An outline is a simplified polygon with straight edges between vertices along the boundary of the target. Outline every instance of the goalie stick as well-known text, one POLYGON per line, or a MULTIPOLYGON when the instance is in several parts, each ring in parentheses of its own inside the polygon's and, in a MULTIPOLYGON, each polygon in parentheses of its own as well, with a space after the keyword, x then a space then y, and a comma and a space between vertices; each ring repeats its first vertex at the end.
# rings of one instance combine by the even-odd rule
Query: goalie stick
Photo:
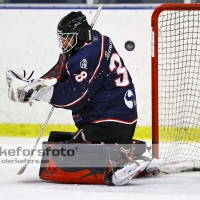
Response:
MULTIPOLYGON (((43 133, 50 118, 54 110, 54 107, 52 107, 50 112, 45 122, 39 135, 33 148, 31 152, 30 158, 29 159, 26 164, 21 167, 17 174, 17 175, 21 175, 24 172, 28 165, 30 160, 31 160, 31 156, 32 157, 36 147, 43 133)), ((99 4, 97 11, 95 15, 91 24, 91 27, 93 27, 103 7, 103 5, 101 4, 99 4)))
POLYGON ((97 11, 95 15, 91 24, 92 29, 94 25, 103 7, 103 5, 101 4, 99 4, 97 11))
POLYGON ((30 158, 29 159, 25 165, 21 167, 17 174, 18 175, 22 174, 25 170, 28 165, 30 160, 31 160, 31 156, 32 157, 35 150, 37 143, 38 145, 39 140, 41 137, 43 133, 50 118, 54 110, 54 107, 52 107, 50 112, 43 126, 39 135, 33 148, 31 152, 30 158))

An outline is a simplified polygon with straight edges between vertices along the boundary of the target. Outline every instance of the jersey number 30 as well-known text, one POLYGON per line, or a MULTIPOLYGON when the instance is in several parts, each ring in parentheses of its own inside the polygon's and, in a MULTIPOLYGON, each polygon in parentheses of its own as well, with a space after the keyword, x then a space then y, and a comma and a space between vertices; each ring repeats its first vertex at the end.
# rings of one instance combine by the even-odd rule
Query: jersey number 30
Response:
POLYGON ((123 66, 122 65, 121 60, 118 54, 114 53, 114 55, 113 53, 110 59, 110 63, 109 68, 111 72, 114 72, 116 70, 118 77, 118 78, 114 80, 116 84, 116 86, 121 86, 121 87, 129 85, 128 74, 127 69, 123 66))

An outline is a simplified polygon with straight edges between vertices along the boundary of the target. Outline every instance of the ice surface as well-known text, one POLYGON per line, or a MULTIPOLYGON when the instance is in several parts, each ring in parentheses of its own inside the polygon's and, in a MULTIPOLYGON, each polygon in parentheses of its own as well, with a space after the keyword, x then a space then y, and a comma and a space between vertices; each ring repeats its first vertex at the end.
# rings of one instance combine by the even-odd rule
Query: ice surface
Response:
MULTIPOLYGON (((69 200, 93 200, 91 199, 100 200, 164 200, 183 200, 185 199, 196 200, 200 199, 200 172, 188 172, 166 175, 160 175, 132 180, 127 186, 114 186, 96 185, 66 184, 52 183, 41 180, 38 176, 39 166, 34 166, 30 163, 22 175, 16 175, 17 171, 21 168, 22 164, 10 167, 0 164, 0 200, 58 200, 62 199, 69 200)), ((36 139, 0 138, 0 146, 13 143, 14 144, 20 143, 25 145, 29 144, 30 148, 34 146, 36 139)), ((43 137, 40 142, 45 140, 43 137)))

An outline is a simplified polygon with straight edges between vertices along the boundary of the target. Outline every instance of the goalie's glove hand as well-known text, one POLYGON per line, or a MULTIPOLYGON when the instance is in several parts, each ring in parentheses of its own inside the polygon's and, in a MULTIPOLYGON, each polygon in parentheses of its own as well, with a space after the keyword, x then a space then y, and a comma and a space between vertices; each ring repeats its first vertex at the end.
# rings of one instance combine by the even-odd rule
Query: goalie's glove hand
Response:
POLYGON ((8 96, 11 100, 16 102, 27 103, 27 102, 32 103, 34 99, 35 100, 39 100, 43 101, 48 102, 50 101, 53 94, 53 85, 57 84, 57 79, 54 78, 50 79, 38 79, 28 80, 24 79, 22 75, 16 73, 11 70, 10 70, 6 72, 6 77, 9 89, 8 90, 8 96))
POLYGON ((24 102, 29 102, 29 97, 30 99, 31 94, 29 94, 25 91, 23 89, 28 83, 29 81, 25 79, 23 75, 16 73, 11 70, 10 70, 6 72, 6 78, 8 86, 8 97, 13 101, 17 102, 21 102, 26 103, 24 102))
POLYGON ((30 98, 33 102, 33 100, 37 100, 46 102, 50 102, 51 99, 53 95, 54 88, 53 86, 57 83, 57 79, 56 78, 52 78, 50 79, 35 79, 30 81, 28 85, 24 87, 24 90, 28 93, 30 93, 30 91, 33 91, 30 98))

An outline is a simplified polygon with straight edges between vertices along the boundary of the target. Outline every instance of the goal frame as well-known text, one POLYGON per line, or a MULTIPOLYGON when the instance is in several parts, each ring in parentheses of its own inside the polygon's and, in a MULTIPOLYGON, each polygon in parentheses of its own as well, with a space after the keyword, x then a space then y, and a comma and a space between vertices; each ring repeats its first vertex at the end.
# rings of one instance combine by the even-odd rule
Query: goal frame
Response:
POLYGON ((159 104, 158 93, 158 36, 159 32, 158 23, 158 19, 161 12, 166 11, 173 10, 171 11, 176 11, 180 10, 181 11, 192 10, 192 11, 196 10, 200 10, 200 4, 196 3, 192 4, 163 4, 159 6, 153 11, 151 19, 152 34, 151 41, 151 70, 152 86, 151 90, 152 96, 152 153, 155 158, 159 158, 159 107, 158 102, 159 104))

